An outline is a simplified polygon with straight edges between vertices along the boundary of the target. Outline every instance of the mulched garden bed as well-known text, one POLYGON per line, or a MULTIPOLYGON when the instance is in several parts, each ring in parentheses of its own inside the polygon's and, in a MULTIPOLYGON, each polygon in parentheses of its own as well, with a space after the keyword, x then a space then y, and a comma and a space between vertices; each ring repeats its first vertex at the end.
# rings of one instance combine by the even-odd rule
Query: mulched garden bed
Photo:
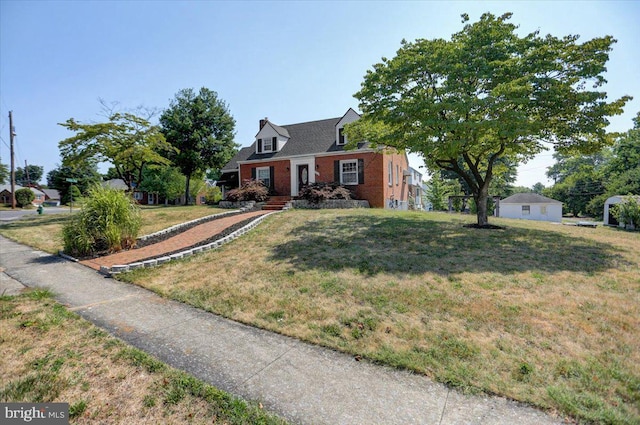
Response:
POLYGON ((223 218, 227 218, 236 215, 258 210, 257 208, 251 209, 253 210, 238 211, 234 213, 226 214, 222 216, 217 216, 215 215, 206 220, 202 220, 196 223, 192 223, 173 230, 173 231, 155 235, 155 236, 141 240, 139 239, 136 244, 135 248, 140 248, 157 243, 161 242, 170 238, 178 234, 186 231, 201 224, 223 218))
POLYGON ((205 240, 198 243, 185 248, 180 249, 170 252, 155 256, 152 256, 144 259, 144 261, 149 260, 155 259, 168 256, 201 246, 203 246, 225 237, 238 230, 248 224, 257 219, 257 217, 253 217, 244 220, 233 225, 228 227, 221 232, 205 240))
POLYGON ((477 224, 467 224, 462 227, 469 228, 481 229, 498 230, 502 230, 506 227, 494 225, 489 224, 483 225, 482 226, 477 224))

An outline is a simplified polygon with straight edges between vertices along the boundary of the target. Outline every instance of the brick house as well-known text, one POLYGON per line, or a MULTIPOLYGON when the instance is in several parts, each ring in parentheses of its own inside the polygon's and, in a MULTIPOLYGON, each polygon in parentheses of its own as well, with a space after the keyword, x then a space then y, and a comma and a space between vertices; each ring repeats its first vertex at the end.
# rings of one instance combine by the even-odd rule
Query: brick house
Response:
MULTIPOLYGON (((12 201, 12 194, 10 185, 0 185, 0 203, 7 205, 11 205, 12 201)), ((32 205, 37 206, 41 205, 45 200, 45 193, 38 189, 33 187, 28 187, 34 194, 34 200, 32 201, 32 205)), ((17 191, 25 187, 15 184, 15 190, 17 191)))
POLYGON ((374 149, 367 143, 360 143, 354 150, 345 150, 346 137, 343 133, 344 125, 355 121, 361 117, 351 108, 341 117, 281 126, 274 124, 266 118, 260 121, 259 130, 252 145, 241 149, 222 169, 221 181, 228 188, 238 187, 242 181, 253 178, 262 180, 273 195, 292 198, 298 195, 299 189, 306 184, 317 182, 338 182, 352 190, 355 199, 367 200, 371 207, 387 208, 393 205, 398 208, 407 209, 411 182, 407 154, 390 149, 384 150, 374 149))

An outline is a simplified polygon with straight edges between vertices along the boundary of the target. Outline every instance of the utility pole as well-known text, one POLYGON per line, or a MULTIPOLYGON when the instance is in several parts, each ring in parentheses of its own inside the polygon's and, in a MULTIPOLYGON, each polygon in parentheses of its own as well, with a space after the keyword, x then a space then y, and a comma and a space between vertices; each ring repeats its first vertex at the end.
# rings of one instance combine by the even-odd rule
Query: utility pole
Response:
POLYGON ((15 188, 15 163, 14 142, 15 132, 13 124, 12 111, 9 111, 10 135, 10 155, 11 167, 10 176, 11 182, 12 204, 12 209, 16 209, 15 188))
POLYGON ((27 161, 25 158, 25 172, 27 183, 27 187, 31 187, 31 183, 30 181, 28 169, 27 161))

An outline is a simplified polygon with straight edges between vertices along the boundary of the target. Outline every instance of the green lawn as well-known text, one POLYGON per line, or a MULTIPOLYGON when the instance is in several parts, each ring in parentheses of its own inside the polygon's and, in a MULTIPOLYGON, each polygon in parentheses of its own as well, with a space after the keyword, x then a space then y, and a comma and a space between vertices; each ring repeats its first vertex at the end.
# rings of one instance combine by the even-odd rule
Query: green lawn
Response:
POLYGON ((600 227, 595 229, 536 222, 492 219, 492 223, 505 226, 503 230, 479 230, 462 227, 475 219, 471 216, 374 210, 292 210, 274 216, 247 235, 215 251, 153 269, 141 269, 120 277, 169 297, 230 318, 397 367, 411 369, 468 392, 484 392, 509 397, 582 420, 604 423, 640 423, 640 234, 600 227))

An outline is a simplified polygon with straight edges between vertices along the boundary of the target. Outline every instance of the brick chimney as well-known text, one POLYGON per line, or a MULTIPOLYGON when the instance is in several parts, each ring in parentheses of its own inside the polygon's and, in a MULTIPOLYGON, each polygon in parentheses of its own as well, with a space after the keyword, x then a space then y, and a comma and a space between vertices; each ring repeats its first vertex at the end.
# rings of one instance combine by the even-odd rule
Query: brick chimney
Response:
POLYGON ((266 116, 265 118, 260 120, 259 125, 259 130, 261 130, 264 126, 268 120, 268 119, 266 116))

